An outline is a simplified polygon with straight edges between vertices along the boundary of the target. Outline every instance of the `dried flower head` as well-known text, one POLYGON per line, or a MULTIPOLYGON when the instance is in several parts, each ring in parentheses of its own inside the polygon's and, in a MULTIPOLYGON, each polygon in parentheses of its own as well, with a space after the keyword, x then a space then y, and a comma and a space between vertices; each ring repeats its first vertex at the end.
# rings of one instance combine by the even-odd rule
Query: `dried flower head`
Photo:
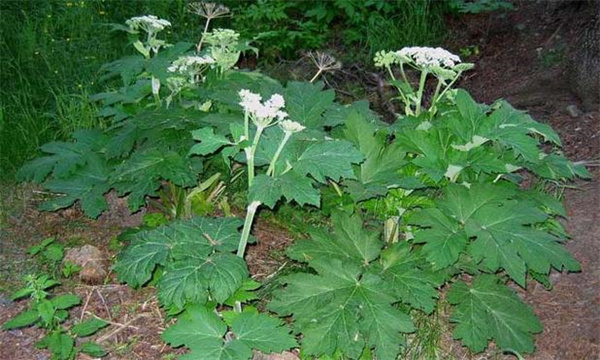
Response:
POLYGON ((126 21, 126 23, 132 31, 142 30, 150 34, 155 34, 160 31, 164 30, 167 27, 172 25, 168 20, 161 19, 153 15, 145 15, 143 16, 133 17, 126 21))
POLYGON ((210 20, 226 16, 230 13, 230 9, 220 4, 207 2, 194 2, 189 4, 188 5, 188 11, 210 20))
POLYGON ((319 70, 320 72, 331 71, 339 70, 342 66, 341 62, 336 59, 335 57, 330 54, 323 52, 316 51, 314 52, 310 51, 307 55, 319 70))

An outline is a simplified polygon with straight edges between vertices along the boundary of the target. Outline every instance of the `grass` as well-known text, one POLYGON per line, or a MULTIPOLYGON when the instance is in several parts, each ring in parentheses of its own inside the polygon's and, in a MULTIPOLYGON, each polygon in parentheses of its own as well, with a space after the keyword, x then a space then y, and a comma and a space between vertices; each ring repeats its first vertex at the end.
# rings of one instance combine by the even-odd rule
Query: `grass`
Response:
POLYGON ((185 12, 186 2, 182 0, 160 1, 118 1, 114 0, 88 1, 24 0, 0 2, 0 10, 2 17, 0 24, 0 78, 2 85, 0 92, 0 180, 12 180, 17 169, 26 161, 36 156, 40 145, 53 140, 66 140, 75 129, 101 127, 106 126, 96 116, 96 105, 88 100, 90 95, 113 85, 97 83, 101 65, 134 51, 126 45, 128 41, 124 33, 110 31, 110 23, 122 23, 131 16, 150 13, 170 19, 175 24, 170 34, 166 34, 173 42, 180 38, 194 38, 193 33, 200 31, 191 24, 198 21, 185 12))

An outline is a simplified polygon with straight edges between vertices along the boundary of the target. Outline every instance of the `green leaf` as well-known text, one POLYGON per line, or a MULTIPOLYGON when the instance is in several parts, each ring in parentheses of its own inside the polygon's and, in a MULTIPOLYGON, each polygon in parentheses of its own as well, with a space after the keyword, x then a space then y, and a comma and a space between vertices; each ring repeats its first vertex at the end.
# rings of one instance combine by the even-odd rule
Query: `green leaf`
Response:
POLYGON ((65 295, 60 295, 55 297, 50 300, 53 305, 56 309, 68 309, 81 303, 81 299, 76 295, 72 294, 63 294, 65 295))
POLYGON ((190 161, 185 157, 173 151, 161 151, 157 149, 150 149, 143 151, 138 151, 132 154, 130 158, 116 168, 113 172, 110 178, 120 195, 130 194, 128 199, 130 210, 135 211, 145 204, 145 196, 157 196, 156 190, 161 186, 162 181, 167 180, 178 186, 190 186, 195 185, 196 179, 196 174, 190 161))
POLYGON ((379 256, 383 242, 379 239, 380 233, 376 231, 368 231, 363 228, 362 220, 358 214, 351 215, 341 212, 333 215, 332 219, 336 230, 333 234, 328 234, 321 232, 314 231, 311 235, 311 241, 300 241, 292 248, 288 252, 293 259, 310 263, 314 259, 319 260, 329 258, 336 258, 345 260, 353 260, 357 263, 367 264, 375 259, 379 256))
POLYGON ((81 344, 78 348, 80 352, 84 353, 91 356, 95 358, 100 358, 105 356, 109 353, 102 347, 98 344, 90 341, 91 342, 85 342, 81 344))
POLYGON ((361 115, 355 112, 349 115, 346 122, 346 127, 344 134, 361 152, 366 158, 357 171, 357 178, 361 186, 349 186, 350 193, 355 201, 362 201, 385 193, 387 189, 402 186, 402 177, 396 173, 407 163, 405 159, 406 153, 397 141, 388 144, 388 133, 384 130, 377 132, 374 124, 370 123, 361 115))
POLYGON ((57 262, 61 261, 64 255, 64 251, 63 250, 64 248, 62 244, 60 244, 54 243, 45 248, 43 252, 45 258, 48 260, 52 261, 57 262))
POLYGON ((259 298, 257 294, 254 290, 255 290, 262 286, 262 284, 258 282, 250 279, 244 281, 239 289, 228 299, 224 303, 229 306, 234 307, 235 302, 247 303, 251 301, 259 298))
POLYGON ((322 128, 327 124, 322 115, 334 102, 335 93, 332 89, 323 91, 324 84, 320 82, 314 84, 307 82, 297 82, 293 81, 288 84, 283 95, 286 101, 285 109, 291 119, 300 123, 310 129, 317 129, 322 128))
POLYGON ((281 321, 264 314, 248 312, 242 312, 233 322, 231 329, 238 340, 250 348, 259 350, 265 353, 280 352, 297 346, 294 336, 290 334, 290 330, 283 325, 281 321))
POLYGON ((579 271, 579 265, 565 249, 560 239, 536 225, 547 221, 548 215, 540 209, 541 204, 535 196, 530 200, 513 185, 500 182, 493 184, 471 184, 470 188, 459 185, 451 185, 447 187, 444 198, 436 203, 437 209, 422 210, 408 221, 423 228, 415 233, 415 241, 426 243, 423 249, 428 260, 438 269, 454 264, 462 253, 467 253, 484 272, 495 272, 503 269, 518 284, 525 288, 527 269, 546 275, 552 267, 559 270, 579 271))
POLYGON ((465 250, 468 240, 466 233, 460 228, 459 223, 445 215, 443 212, 436 208, 422 210, 411 217, 410 223, 417 224, 423 228, 415 234, 415 242, 420 243, 425 243, 423 250, 426 255, 427 260, 437 269, 441 269, 449 266, 457 262, 460 254, 465 250))
POLYGON ((74 342, 73 338, 68 335, 64 333, 60 329, 54 331, 50 333, 36 344, 36 347, 41 348, 46 348, 50 350, 53 354, 53 358, 61 360, 69 360, 73 358, 74 342))
POLYGON ((43 182, 51 173, 54 178, 63 178, 68 176, 75 172, 77 168, 86 164, 97 156, 93 153, 101 148, 107 139, 100 130, 78 130, 71 135, 76 142, 52 142, 42 145, 40 149, 44 152, 51 155, 35 159, 27 163, 21 168, 17 174, 17 178, 24 181, 32 180, 38 183, 43 182))
POLYGON ((192 135, 194 139, 202 142, 193 146, 190 151, 190 154, 208 155, 216 151, 224 146, 232 145, 234 144, 225 137, 221 135, 215 134, 213 128, 209 127, 199 129, 192 132, 192 135))
POLYGON ((366 348, 374 348, 378 359, 396 359, 402 343, 402 333, 414 332, 414 327, 409 316, 392 305, 402 300, 394 290, 394 284, 375 261, 379 258, 383 244, 374 233, 363 230, 361 217, 341 214, 334 218, 335 233, 328 235, 321 233, 311 233, 311 241, 300 242, 290 250, 292 257, 301 261, 307 261, 317 274, 293 274, 281 280, 288 285, 284 289, 274 292, 274 300, 267 306, 281 316, 293 315, 294 327, 295 331, 303 334, 302 343, 302 353, 311 356, 331 356, 338 351, 351 358, 358 358, 366 348))
POLYGON ((131 245, 122 252, 114 268, 120 280, 128 283, 132 286, 138 287, 148 282, 157 266, 162 265, 166 270, 158 282, 159 298, 164 305, 176 305, 181 307, 188 301, 204 302, 209 295, 215 300, 221 303, 231 296, 240 286, 248 274, 245 262, 230 253, 236 251, 240 235, 238 230, 243 224, 238 218, 194 218, 177 222, 133 235, 131 245))
POLYGON ((316 264, 318 275, 300 274, 291 275, 283 280, 288 284, 286 289, 275 293, 275 299, 268 307, 282 316, 293 314, 296 331, 303 333, 302 348, 303 353, 314 356, 331 355, 338 349, 348 356, 356 358, 361 354, 364 346, 375 347, 378 359, 395 359, 400 349, 401 339, 400 334, 415 331, 410 317, 390 305, 395 301, 389 284, 374 274, 362 274, 359 267, 337 260, 327 260, 316 264))
POLYGON ((20 313, 14 317, 3 324, 2 327, 3 330, 9 330, 27 326, 34 324, 39 320, 40 316, 37 310, 27 310, 20 313))
POLYGON ((174 305, 181 308, 188 302, 193 303, 205 303, 210 295, 213 300, 222 303, 231 297, 249 275, 246 263, 240 258, 232 254, 218 254, 210 256, 185 257, 181 260, 172 263, 167 266, 158 284, 158 297, 163 305, 174 305))
POLYGON ((63 179, 54 178, 44 183, 44 187, 51 192, 63 194, 63 195, 48 201, 40 206, 41 210, 53 211, 70 206, 77 201, 79 201, 84 212, 90 217, 95 218, 109 207, 103 195, 109 191, 110 187, 107 176, 108 170, 106 163, 100 158, 96 156, 88 158, 88 163, 71 176, 63 179))
POLYGON ((71 332, 75 335, 79 337, 84 337, 92 335, 101 329, 109 325, 108 323, 100 319, 94 317, 83 321, 75 325, 71 328, 71 332))
POLYGON ((391 283, 394 291, 398 297, 403 302, 428 314, 432 313, 435 307, 435 303, 438 296, 437 288, 443 284, 444 278, 439 272, 435 272, 413 251, 411 251, 410 246, 407 242, 401 242, 393 245, 382 252, 382 265, 381 276, 391 283))
POLYGON ((281 197, 285 197, 288 202, 294 200, 300 205, 309 204, 314 205, 318 207, 320 203, 320 195, 318 190, 312 186, 312 181, 308 177, 299 174, 294 171, 289 171, 287 173, 273 177, 262 174, 255 177, 249 190, 249 202, 255 201, 259 201, 272 209, 281 197))
POLYGON ((37 305, 37 310, 40 316, 45 324, 48 325, 52 324, 56 310, 56 309, 50 300, 45 299, 40 301, 37 305))
POLYGON ((175 325, 170 326, 162 335, 163 340, 175 348, 184 345, 193 349, 196 348, 200 349, 204 348, 208 349, 222 346, 222 339, 227 330, 227 326, 218 317, 213 311, 199 305, 192 305, 187 308, 184 314, 175 325))
POLYGON ((349 143, 345 141, 337 140, 326 140, 317 142, 308 146, 308 147, 297 160, 297 163, 293 164, 294 170, 300 174, 305 175, 309 174, 321 183, 325 183, 327 177, 336 181, 342 178, 351 179, 355 179, 351 164, 355 164, 361 162, 363 158, 362 154, 349 143))
POLYGON ((32 294, 34 290, 32 288, 28 287, 24 288, 23 288, 17 291, 11 296, 11 300, 14 301, 30 295, 32 294))
POLYGON ((447 297, 450 303, 456 305, 450 320, 457 324, 453 334, 454 338, 462 340, 463 345, 467 346, 474 352, 481 352, 487 347, 489 339, 493 340, 499 348, 524 353, 530 353, 534 351, 533 334, 542 332, 542 327, 532 310, 518 298, 514 291, 504 285, 499 283, 497 278, 493 275, 480 275, 474 279, 470 287, 463 281, 455 283, 450 290, 447 297))
POLYGON ((280 320, 271 318, 266 315, 245 311, 236 315, 233 320, 231 329, 235 339, 225 342, 223 338, 228 330, 227 325, 211 310, 201 306, 193 305, 188 308, 175 325, 168 328, 163 334, 163 339, 174 347, 178 347, 184 345, 193 351, 180 359, 213 360, 217 359, 246 360, 252 358, 252 348, 265 352, 282 351, 297 346, 294 337, 289 334, 289 330, 282 326, 280 320))

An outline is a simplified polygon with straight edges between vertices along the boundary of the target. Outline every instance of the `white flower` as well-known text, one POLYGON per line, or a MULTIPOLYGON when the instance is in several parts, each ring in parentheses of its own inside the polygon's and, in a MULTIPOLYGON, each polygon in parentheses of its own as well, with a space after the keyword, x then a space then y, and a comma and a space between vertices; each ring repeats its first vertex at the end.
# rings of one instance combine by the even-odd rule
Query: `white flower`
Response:
POLYGON ((396 52, 396 54, 400 60, 407 59, 411 59, 417 66, 424 67, 434 67, 453 68, 456 64, 461 62, 459 57, 440 47, 435 48, 427 47, 406 47, 396 52))
POLYGON ((289 133, 294 133, 299 132, 305 129, 305 127, 300 124, 300 123, 289 120, 284 120, 279 123, 280 126, 284 132, 289 133))
POLYGON ((247 89, 243 89, 238 93, 241 99, 240 103, 246 114, 248 114, 252 120, 257 126, 266 127, 272 124, 273 120, 276 119, 280 121, 284 119, 288 114, 281 110, 285 105, 285 100, 281 95, 277 94, 272 95, 271 98, 263 103, 262 101, 262 97, 258 94, 253 93, 247 89))
POLYGON ((171 23, 167 20, 161 19, 153 15, 145 15, 143 16, 133 17, 126 21, 126 23, 132 30, 136 30, 141 29, 149 33, 156 33, 171 25, 171 23))
POLYGON ((202 56, 180 56, 177 60, 173 61, 172 65, 166 69, 170 72, 184 74, 190 76, 190 78, 195 79, 199 75, 206 70, 209 65, 214 64, 215 60, 211 57, 207 55, 202 56))

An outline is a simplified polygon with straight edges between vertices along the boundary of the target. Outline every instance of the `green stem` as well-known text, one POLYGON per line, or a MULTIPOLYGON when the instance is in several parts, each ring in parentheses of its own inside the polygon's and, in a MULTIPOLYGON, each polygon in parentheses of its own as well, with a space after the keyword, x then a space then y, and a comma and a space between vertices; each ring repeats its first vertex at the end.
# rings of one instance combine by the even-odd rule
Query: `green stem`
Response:
POLYGON ((254 217, 256 213, 257 208, 261 205, 261 201, 254 201, 247 207, 247 211, 240 241, 237 252, 237 256, 243 259, 249 236, 251 227, 252 227, 254 217))
MULTIPOLYGON (((394 85, 398 91, 400 95, 401 99, 405 106, 405 111, 406 115, 411 115, 412 111, 407 111, 407 108, 410 109, 410 104, 408 100, 400 87, 396 85, 394 85)), ((397 81, 392 71, 390 66, 386 67, 390 76, 395 83, 397 81)), ((411 84, 406 80, 406 77, 402 68, 401 66, 401 71, 405 82, 409 85, 411 84)))
POLYGON ((423 96, 424 88, 426 80, 428 73, 425 69, 424 71, 422 71, 419 83, 418 95, 417 100, 415 114, 417 116, 420 114, 421 104, 423 96))
POLYGON ((437 82, 436 88, 434 94, 432 98, 432 103, 429 109, 427 110, 433 113, 435 111, 437 102, 438 100, 438 95, 442 85, 442 80, 440 79, 438 79, 438 84, 437 82))
POLYGON ((250 187, 252 183, 253 179, 255 175, 254 163, 254 159, 255 151, 261 135, 264 129, 262 126, 258 126, 254 138, 253 142, 248 151, 246 151, 248 167, 248 186, 250 187))
POLYGON ((452 86, 460 76, 462 72, 458 72, 457 76, 448 84, 440 94, 438 98, 440 98, 441 99, 445 94, 452 86))
POLYGON ((284 137, 279 145, 279 146, 270 163, 266 173, 269 176, 273 176, 275 169, 275 165, 284 147, 291 136, 291 133, 285 131, 284 136, 284 137))

